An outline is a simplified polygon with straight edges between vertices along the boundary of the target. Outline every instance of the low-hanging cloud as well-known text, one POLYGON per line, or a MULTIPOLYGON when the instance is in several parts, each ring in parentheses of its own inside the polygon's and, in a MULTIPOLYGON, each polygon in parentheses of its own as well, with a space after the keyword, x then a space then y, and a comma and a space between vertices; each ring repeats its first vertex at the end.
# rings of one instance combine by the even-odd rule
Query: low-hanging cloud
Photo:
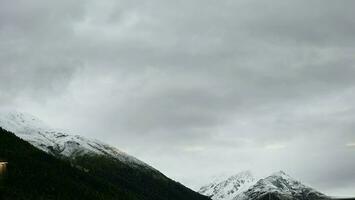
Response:
MULTIPOLYGON (((176 179, 193 187, 203 184, 210 176, 223 172, 233 173, 248 168, 265 174, 282 168, 325 192, 336 193, 340 187, 351 188, 355 180, 353 170, 355 166, 354 149, 348 145, 355 142, 354 132, 355 106, 353 102, 355 89, 354 26, 353 2, 324 0, 263 2, 257 1, 216 1, 212 0, 176 1, 153 0, 148 2, 132 1, 94 1, 90 0, 50 2, 38 0, 26 1, 17 0, 13 1, 0 0, 0 102, 3 106, 12 107, 33 113, 54 126, 70 129, 80 134, 106 141, 134 154, 176 179), (185 162, 185 169, 173 166, 185 162), (327 176, 330 171, 337 175, 327 176)), ((344 194, 355 194, 353 190, 347 189, 344 194)))

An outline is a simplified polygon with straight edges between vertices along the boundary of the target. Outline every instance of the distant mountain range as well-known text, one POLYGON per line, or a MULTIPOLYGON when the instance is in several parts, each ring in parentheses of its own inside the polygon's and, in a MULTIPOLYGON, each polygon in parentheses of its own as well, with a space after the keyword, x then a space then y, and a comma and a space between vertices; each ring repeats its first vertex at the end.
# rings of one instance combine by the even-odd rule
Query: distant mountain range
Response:
POLYGON ((230 177, 225 180, 214 182, 202 187, 199 191, 200 193, 210 197, 214 200, 267 200, 271 199, 276 200, 314 200, 329 199, 331 198, 317 191, 310 187, 304 185, 298 181, 288 175, 282 171, 277 172, 265 178, 257 180, 249 171, 246 171, 230 177))
POLYGON ((9 200, 22 199, 26 200, 77 199, 94 200, 98 199, 107 200, 113 199, 132 200, 263 200, 321 200, 331 198, 299 182, 282 171, 277 172, 267 177, 260 179, 255 178, 251 172, 245 171, 224 179, 216 180, 200 188, 198 193, 170 179, 156 169, 140 160, 116 148, 94 139, 88 139, 82 136, 69 134, 65 131, 51 128, 39 119, 31 115, 15 111, 6 111, 0 110, 0 161, 8 162, 6 175, 0 175, 0 199, 9 200))

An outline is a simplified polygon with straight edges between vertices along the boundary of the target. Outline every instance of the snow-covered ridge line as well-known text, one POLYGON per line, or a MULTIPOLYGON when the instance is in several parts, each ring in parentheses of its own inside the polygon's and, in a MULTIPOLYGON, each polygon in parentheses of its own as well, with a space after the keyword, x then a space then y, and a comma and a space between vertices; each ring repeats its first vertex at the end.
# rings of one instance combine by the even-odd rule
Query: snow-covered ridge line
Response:
POLYGON ((141 161, 117 149, 98 140, 90 139, 77 135, 71 135, 62 130, 52 128, 36 117, 29 114, 18 112, 16 111, 0 110, 0 127, 14 133, 19 137, 27 141, 36 147, 50 154, 64 156, 62 157, 74 158, 77 156, 89 154, 104 155, 110 156, 132 166, 136 166, 154 169, 142 161, 141 161))
POLYGON ((234 197, 247 190, 248 188, 256 183, 256 179, 255 178, 250 171, 243 171, 224 180, 218 180, 200 188, 199 193, 210 197, 214 200, 232 200, 234 197))
POLYGON ((309 200, 318 199, 316 200, 324 199, 328 199, 330 198, 310 187, 306 186, 299 181, 293 178, 282 171, 279 171, 265 178, 259 180, 256 184, 251 187, 246 191, 237 196, 236 196, 234 200, 251 200, 260 198, 266 195, 273 199, 288 199, 292 200, 293 199, 298 200, 305 199, 309 200))
POLYGON ((294 179, 283 171, 279 171, 257 181, 251 174, 250 172, 243 172, 236 175, 230 177, 225 180, 216 183, 212 183, 203 187, 199 191, 200 193, 211 197, 214 200, 253 200, 262 199, 265 197, 275 199, 279 199, 298 200, 305 199, 309 200, 318 199, 328 199, 330 198, 310 187, 304 185, 300 182, 294 179))

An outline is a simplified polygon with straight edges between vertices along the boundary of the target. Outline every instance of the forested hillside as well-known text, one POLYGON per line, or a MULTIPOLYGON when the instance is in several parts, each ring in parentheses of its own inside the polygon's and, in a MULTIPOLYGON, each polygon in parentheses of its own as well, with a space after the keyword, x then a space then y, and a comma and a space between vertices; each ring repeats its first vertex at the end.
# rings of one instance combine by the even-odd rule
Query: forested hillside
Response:
POLYGON ((117 160, 113 160, 103 156, 81 157, 74 161, 62 160, 39 150, 11 133, 0 128, 0 159, 8 162, 6 173, 1 177, 0 194, 0 199, 9 200, 34 200, 75 199, 83 199, 87 200, 96 199, 149 200, 183 200, 187 199, 192 200, 203 200, 208 198, 198 194, 182 185, 171 180, 159 173, 152 174, 125 166, 117 160))

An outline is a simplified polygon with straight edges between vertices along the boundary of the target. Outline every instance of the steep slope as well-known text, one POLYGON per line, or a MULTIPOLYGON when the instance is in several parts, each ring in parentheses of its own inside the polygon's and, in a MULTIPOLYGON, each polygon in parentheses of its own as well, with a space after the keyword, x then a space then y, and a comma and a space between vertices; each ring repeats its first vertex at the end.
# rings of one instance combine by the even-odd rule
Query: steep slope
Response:
POLYGON ((269 176, 263 179, 261 179, 254 185, 244 192, 236 196, 233 200, 251 200, 262 199, 299 200, 306 200, 325 199, 329 198, 317 191, 312 188, 306 186, 291 177, 282 171, 280 171, 269 176))
POLYGON ((250 186, 256 183, 255 179, 251 173, 250 171, 245 171, 237 174, 228 178, 225 180, 219 181, 215 181, 207 185, 200 188, 199 193, 210 197, 214 200, 232 200, 234 197, 248 189, 250 186))
MULTIPOLYGON (((128 194, 130 198, 123 198, 121 194, 118 199, 163 200, 182 200, 186 199, 195 200, 207 200, 208 198, 195 192, 176 182, 168 178, 157 170, 129 155, 101 142, 67 134, 62 131, 55 130, 49 127, 33 116, 17 112, 2 112, 0 115, 0 126, 7 130, 13 131, 17 136, 27 141, 39 149, 65 161, 77 170, 88 175, 97 181, 105 184, 117 194, 117 191, 124 191, 124 194, 128 194)), ((44 168, 43 172, 47 172, 44 168)))
POLYGON ((48 200, 55 199, 86 199, 90 200, 103 199, 130 199, 134 200, 138 199, 135 194, 115 187, 108 182, 102 181, 87 173, 71 167, 70 163, 56 158, 39 150, 28 143, 15 136, 15 135, 0 128, 0 159, 8 162, 7 170, 5 174, 0 175, 0 199, 5 200, 37 200, 44 199, 48 200))

